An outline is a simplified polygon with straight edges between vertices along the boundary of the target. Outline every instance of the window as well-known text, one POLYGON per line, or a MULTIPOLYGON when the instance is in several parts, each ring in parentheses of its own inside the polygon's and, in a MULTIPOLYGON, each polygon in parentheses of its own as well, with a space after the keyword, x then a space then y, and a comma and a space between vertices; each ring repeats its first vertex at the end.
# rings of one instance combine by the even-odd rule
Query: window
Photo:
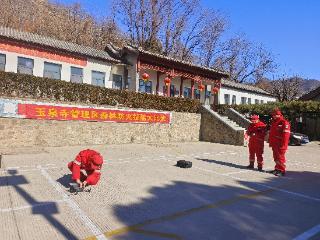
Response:
POLYGON ((112 88, 116 89, 120 89, 121 91, 122 87, 122 77, 121 75, 113 74, 113 79, 112 88))
POLYGON ((103 87, 105 87, 105 74, 104 72, 92 71, 92 85, 103 87))
POLYGON ((200 99, 200 90, 198 89, 194 89, 194 98, 196 99, 200 99))
MULTIPOLYGON (((174 85, 172 84, 170 84, 170 97, 175 97, 175 95, 179 95, 179 91, 177 90, 176 89, 174 85)), ((167 95, 168 89, 166 85, 164 85, 163 88, 163 92, 166 97, 167 95)))
POLYGON ((149 81, 145 82, 145 89, 146 93, 152 93, 152 81, 149 81))
POLYGON ((145 85, 144 80, 140 79, 139 80, 139 92, 145 92, 145 85))
POLYGON ((233 95, 232 98, 232 105, 235 105, 236 103, 236 95, 233 95))
POLYGON ((262 100, 259 102, 262 104, 265 102, 262 100))
POLYGON ((32 76, 33 72, 34 64, 34 60, 32 59, 22 57, 18 57, 18 62, 17 71, 18 73, 27 74, 31 74, 32 76))
POLYGON ((4 54, 0 54, 0 71, 5 71, 6 59, 6 55, 4 54))
POLYGON ((255 104, 259 104, 259 100, 257 99, 255 99, 255 104))
POLYGON ((208 90, 208 85, 205 85, 205 96, 206 100, 208 97, 209 99, 211 95, 211 91, 208 90))
POLYGON ((174 97, 175 95, 175 91, 176 93, 175 88, 175 87, 172 83, 170 86, 170 97, 174 97))
POLYGON ((251 98, 248 98, 248 104, 251 104, 251 98))
POLYGON ((61 78, 61 65, 59 64, 57 64, 46 62, 44 64, 44 77, 50 78, 52 79, 56 79, 60 80, 61 78))
POLYGON ((82 68, 72 67, 71 68, 71 72, 70 81, 74 83, 83 83, 83 70, 82 68))
POLYGON ((230 94, 224 94, 224 104, 230 105, 230 94))
POLYGON ((186 98, 191 98, 191 88, 184 87, 183 97, 184 96, 186 98))
POLYGON ((246 97, 241 97, 241 104, 246 104, 246 97))
POLYGON ((143 81, 145 80, 139 79, 139 92, 150 93, 152 93, 152 81, 145 81, 147 82, 143 81))

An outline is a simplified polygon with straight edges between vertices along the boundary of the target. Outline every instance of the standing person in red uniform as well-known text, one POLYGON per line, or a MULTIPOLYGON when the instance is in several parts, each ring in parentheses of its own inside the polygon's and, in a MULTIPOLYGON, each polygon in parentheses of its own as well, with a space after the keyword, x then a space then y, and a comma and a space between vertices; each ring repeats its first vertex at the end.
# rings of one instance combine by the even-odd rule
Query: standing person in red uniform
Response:
POLYGON ((277 176, 284 176, 286 171, 286 164, 285 166, 286 161, 285 154, 288 148, 288 145, 290 137, 290 124, 283 116, 280 110, 276 109, 272 112, 272 121, 269 136, 269 146, 272 148, 274 161, 276 165, 275 164, 275 169, 271 171, 268 173, 272 173, 277 176))
POLYGON ((97 152, 93 150, 88 149, 82 151, 76 156, 75 160, 69 163, 68 167, 72 173, 72 180, 79 184, 79 188, 83 188, 88 185, 96 185, 100 179, 101 173, 100 171, 103 163, 103 157, 97 152))
POLYGON ((259 120, 259 116, 257 115, 252 115, 251 118, 251 123, 248 128, 247 133, 247 134, 250 138, 249 139, 249 165, 246 167, 249 169, 253 169, 254 167, 255 157, 257 158, 258 168, 259 171, 262 171, 263 165, 263 156, 264 144, 264 140, 266 133, 266 126, 264 123, 259 120))

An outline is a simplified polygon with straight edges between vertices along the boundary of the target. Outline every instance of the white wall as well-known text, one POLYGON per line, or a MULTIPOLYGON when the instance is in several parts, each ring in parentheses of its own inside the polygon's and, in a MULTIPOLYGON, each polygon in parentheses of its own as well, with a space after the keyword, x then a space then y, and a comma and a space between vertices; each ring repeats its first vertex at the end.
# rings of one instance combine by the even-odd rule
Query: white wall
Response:
POLYGON ((248 103, 248 98, 251 98, 251 104, 255 104, 255 100, 258 99, 260 104, 262 99, 263 103, 272 102, 276 101, 276 97, 275 99, 274 97, 261 94, 238 89, 227 88, 223 86, 222 86, 219 92, 219 104, 226 104, 224 95, 227 94, 231 95, 230 96, 230 105, 232 102, 232 96, 235 95, 236 97, 236 104, 241 104, 241 97, 246 97, 248 103))
POLYGON ((44 62, 56 63, 61 65, 61 80, 70 81, 70 75, 71 71, 70 68, 71 66, 81 68, 83 69, 83 82, 86 83, 91 84, 91 72, 92 70, 106 73, 105 74, 105 87, 112 88, 112 78, 110 78, 111 68, 111 63, 106 62, 88 58, 87 61, 87 66, 82 66, 74 64, 71 64, 64 62, 57 61, 49 59, 42 58, 11 52, 0 50, 0 53, 6 55, 6 62, 5 71, 9 72, 13 72, 17 73, 18 57, 22 57, 29 58, 34 60, 34 65, 33 74, 34 76, 43 77, 44 66, 44 62))
MULTIPOLYGON (((109 63, 99 60, 88 58, 87 61, 87 65, 88 66, 84 67, 84 72, 86 72, 86 74, 84 74, 84 83, 92 84, 91 83, 91 72, 94 71, 104 72, 105 74, 105 87, 110 88, 112 88, 112 84, 111 67, 112 66, 111 63, 109 63)), ((71 67, 67 68, 70 69, 70 68, 71 67)))
POLYGON ((115 75, 119 75, 122 76, 122 88, 126 87, 123 85, 125 84, 124 79, 124 67, 123 65, 115 64, 111 66, 111 71, 110 75, 109 80, 111 84, 111 89, 112 87, 113 77, 114 73, 115 75))

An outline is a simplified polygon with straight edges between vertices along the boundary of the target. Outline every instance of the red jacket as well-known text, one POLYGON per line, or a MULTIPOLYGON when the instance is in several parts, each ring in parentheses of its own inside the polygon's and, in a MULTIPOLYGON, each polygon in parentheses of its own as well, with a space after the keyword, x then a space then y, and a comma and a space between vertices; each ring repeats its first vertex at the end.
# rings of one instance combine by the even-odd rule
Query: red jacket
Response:
POLYGON ((100 155, 99 153, 93 150, 88 149, 82 151, 78 154, 73 162, 72 171, 72 179, 75 180, 80 179, 80 170, 83 169, 87 172, 88 176, 86 180, 86 182, 90 185, 95 185, 99 181, 101 173, 100 170, 101 170, 101 166, 99 167, 95 167, 95 169, 92 165, 93 159, 92 161, 92 156, 96 155, 100 155))
POLYGON ((272 147, 277 147, 283 150, 286 150, 288 147, 288 145, 290 137, 290 124, 285 118, 281 117, 281 118, 274 120, 271 125, 269 136, 269 145, 272 147))
POLYGON ((262 122, 260 121, 256 123, 251 123, 248 128, 247 133, 250 137, 249 142, 249 144, 256 143, 258 143, 259 142, 263 144, 266 133, 266 125, 262 122))

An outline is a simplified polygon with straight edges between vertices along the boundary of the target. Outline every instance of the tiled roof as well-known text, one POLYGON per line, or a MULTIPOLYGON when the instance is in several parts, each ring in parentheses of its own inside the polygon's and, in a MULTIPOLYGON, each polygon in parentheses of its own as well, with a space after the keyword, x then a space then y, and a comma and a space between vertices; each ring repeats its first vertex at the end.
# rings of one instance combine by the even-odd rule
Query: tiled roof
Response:
POLYGON ((302 100, 312 100, 318 96, 320 96, 320 87, 318 87, 314 89, 303 95, 298 99, 302 100))
POLYGON ((189 62, 177 59, 170 57, 169 57, 159 54, 144 50, 141 47, 137 49, 140 53, 142 53, 155 56, 161 58, 171 61, 183 64, 191 67, 195 67, 203 70, 212 72, 217 73, 218 73, 227 77, 229 76, 228 73, 212 68, 205 67, 197 65, 194 64, 189 62))
POLYGON ((223 79, 222 80, 222 86, 228 87, 231 88, 239 89, 247 91, 249 91, 261 94, 272 96, 270 93, 262 89, 251 85, 240 83, 238 83, 231 81, 223 79))
POLYGON ((86 46, 76 44, 69 42, 62 41, 48 37, 43 36, 27 32, 23 32, 10 28, 0 27, 0 38, 4 38, 21 41, 28 43, 35 44, 43 46, 70 52, 70 53, 74 53, 98 59, 106 60, 112 62, 121 62, 113 58, 105 51, 99 50, 86 46))

